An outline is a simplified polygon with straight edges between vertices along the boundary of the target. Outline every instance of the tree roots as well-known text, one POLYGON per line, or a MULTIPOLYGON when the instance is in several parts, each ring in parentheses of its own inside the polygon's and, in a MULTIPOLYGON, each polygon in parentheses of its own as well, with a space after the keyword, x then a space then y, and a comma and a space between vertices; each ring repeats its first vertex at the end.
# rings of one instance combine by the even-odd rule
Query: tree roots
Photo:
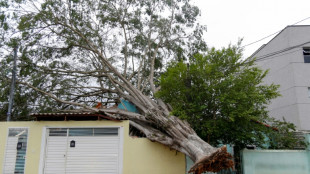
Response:
POLYGON ((227 152, 227 150, 226 146, 224 146, 220 148, 215 152, 211 155, 201 159, 194 164, 191 168, 189 172, 189 173, 200 174, 207 171, 208 172, 217 172, 224 169, 229 169, 229 168, 233 169, 234 165, 234 163, 232 159, 233 158, 232 155, 227 152))

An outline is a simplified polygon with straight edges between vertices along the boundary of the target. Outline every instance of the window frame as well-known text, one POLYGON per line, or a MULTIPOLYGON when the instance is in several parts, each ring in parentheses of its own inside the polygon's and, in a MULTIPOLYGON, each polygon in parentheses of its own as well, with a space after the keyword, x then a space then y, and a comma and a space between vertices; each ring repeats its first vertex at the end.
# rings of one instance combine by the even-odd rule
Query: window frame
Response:
MULTIPOLYGON (((2 166, 3 167, 2 170, 3 174, 5 170, 6 161, 7 157, 8 143, 9 137, 13 137, 8 135, 10 135, 10 129, 25 129, 27 130, 26 147, 25 154, 24 167, 23 171, 24 169, 24 174, 26 173, 27 165, 26 167, 27 159, 28 149, 29 140, 30 128, 28 127, 9 127, 5 130, 7 130, 7 134, 5 142, 6 142, 5 145, 4 158, 2 166)), ((16 164, 16 156, 15 158, 15 166, 16 164)), ((15 167, 14 169, 14 174, 15 172, 15 167)), ((16 143, 16 147, 17 149, 17 145, 16 143)))
POLYGON ((304 63, 310 63, 310 47, 304 47, 303 50, 304 63))

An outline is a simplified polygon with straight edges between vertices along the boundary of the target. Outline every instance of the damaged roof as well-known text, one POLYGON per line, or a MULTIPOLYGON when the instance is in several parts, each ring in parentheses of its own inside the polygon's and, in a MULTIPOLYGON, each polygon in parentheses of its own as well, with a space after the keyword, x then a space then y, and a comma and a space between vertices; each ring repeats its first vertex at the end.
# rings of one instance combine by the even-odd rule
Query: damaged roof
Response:
POLYGON ((107 116, 103 114, 87 112, 63 112, 59 113, 34 113, 30 114, 31 117, 35 117, 36 121, 58 121, 79 120, 106 120, 119 121, 123 119, 119 118, 114 118, 107 116))

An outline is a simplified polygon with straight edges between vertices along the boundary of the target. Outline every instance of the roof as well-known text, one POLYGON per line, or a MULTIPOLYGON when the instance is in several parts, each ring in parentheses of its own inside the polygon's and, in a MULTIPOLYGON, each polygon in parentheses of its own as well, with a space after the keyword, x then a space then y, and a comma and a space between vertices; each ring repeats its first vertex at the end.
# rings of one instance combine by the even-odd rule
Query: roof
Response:
POLYGON ((253 56, 255 55, 262 49, 267 45, 265 44, 261 45, 250 57, 251 58, 255 57, 253 56))
POLYGON ((283 29, 275 33, 276 35, 270 40, 265 44, 264 44, 255 51, 250 57, 251 58, 262 49, 267 45, 273 40, 277 37, 284 31, 288 28, 295 27, 310 27, 310 25, 289 25, 287 26, 283 29))
POLYGON ((107 116, 103 114, 87 112, 65 112, 61 113, 34 113, 30 114, 31 117, 35 117, 37 121, 60 121, 77 120, 81 121, 84 120, 107 120, 118 121, 122 120, 120 118, 118 119, 107 116))

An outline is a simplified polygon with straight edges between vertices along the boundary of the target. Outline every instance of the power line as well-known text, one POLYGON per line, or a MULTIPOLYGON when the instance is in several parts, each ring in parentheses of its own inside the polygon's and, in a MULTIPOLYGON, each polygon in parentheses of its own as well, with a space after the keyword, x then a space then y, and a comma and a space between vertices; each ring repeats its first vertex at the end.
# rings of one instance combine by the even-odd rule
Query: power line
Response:
POLYGON ((303 49, 299 49, 286 53, 280 55, 276 55, 272 56, 262 59, 256 60, 257 61, 262 61, 275 58, 281 56, 294 53, 295 52, 300 51, 303 49))
MULTIPOLYGON (((283 30, 280 30, 274 33, 264 37, 256 41, 250 43, 243 46, 241 47, 243 48, 254 44, 261 41, 274 35, 277 34, 283 30)), ((306 17, 308 18, 305 18, 293 24, 290 25, 295 25, 304 21, 310 19, 310 17, 306 17)))
POLYGON ((281 53, 286 52, 293 49, 300 47, 306 44, 310 43, 310 41, 306 42, 305 42, 301 44, 296 45, 286 48, 285 48, 281 50, 270 53, 260 56, 257 57, 256 61, 259 61, 267 59, 269 57, 271 57, 281 53))
POLYGON ((282 31, 281 29, 280 31, 278 31, 274 33, 260 39, 256 41, 250 43, 246 45, 242 46, 242 48, 246 47, 261 41, 274 35, 282 31))

